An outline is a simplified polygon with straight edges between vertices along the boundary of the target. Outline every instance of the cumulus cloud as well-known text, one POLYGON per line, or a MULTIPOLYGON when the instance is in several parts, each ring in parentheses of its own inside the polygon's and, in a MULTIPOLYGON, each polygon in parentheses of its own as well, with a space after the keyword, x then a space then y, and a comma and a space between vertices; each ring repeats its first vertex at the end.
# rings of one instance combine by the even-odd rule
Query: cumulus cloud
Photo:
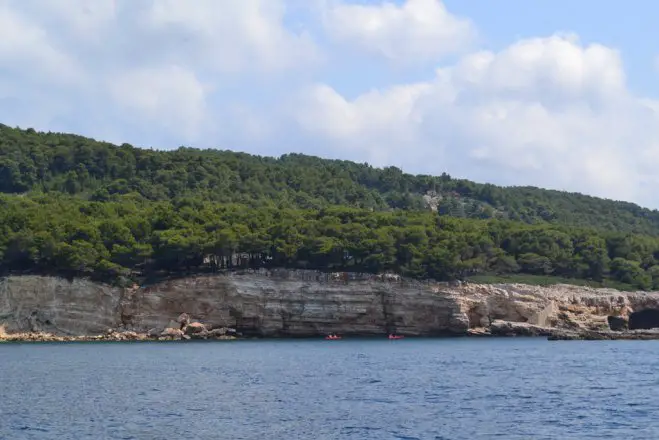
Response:
POLYGON ((27 17, 14 9, 8 4, 0 4, 0 72, 0 77, 5 80, 13 75, 21 77, 27 76, 30 80, 42 82, 65 84, 79 81, 81 76, 80 68, 75 60, 66 53, 58 48, 50 38, 47 32, 27 17))
POLYGON ((284 69, 312 61, 318 61, 318 53, 308 33, 294 34, 282 25, 285 12, 285 4, 277 0, 249 0, 231 1, 199 0, 188 2, 177 0, 156 0, 141 20, 141 30, 151 32, 162 42, 167 56, 181 58, 197 65, 201 63, 223 71, 237 72, 258 67, 261 72, 284 69))
POLYGON ((352 4, 341 2, 331 3, 324 12, 323 23, 330 36, 339 42, 385 58, 391 61, 402 63, 435 60, 441 56, 462 50, 474 40, 476 33, 474 26, 469 20, 452 15, 440 0, 406 0, 401 6, 389 1, 379 4, 352 4))
MULTIPOLYGON (((221 108, 205 106, 209 99, 219 100, 212 94, 224 88, 235 94, 235 87, 247 87, 246 77, 252 80, 287 74, 317 65, 322 56, 309 33, 303 29, 294 32, 285 26, 286 4, 279 0, 246 0, 222 2, 211 0, 54 0, 47 2, 32 0, 5 0, 0 5, 0 99, 13 105, 11 111, 6 107, 0 111, 3 122, 30 126, 38 122, 47 125, 84 116, 88 120, 112 120, 112 138, 130 137, 140 123, 138 142, 157 143, 168 138, 161 133, 164 125, 171 144, 199 141, 205 136, 213 137, 222 126, 221 108), (35 103, 27 97, 37 88, 43 88, 44 101, 55 100, 61 105, 50 105, 50 118, 42 117, 34 123, 24 116, 35 103), (60 103, 72 100, 78 101, 74 106, 60 103)), ((94 135, 95 131, 91 129, 83 132, 94 135)))
POLYGON ((656 204, 646 183, 659 183, 652 173, 640 174, 645 158, 659 153, 656 104, 635 98, 626 89, 622 64, 616 51, 597 44, 584 46, 573 36, 556 36, 520 41, 500 52, 480 52, 466 56, 454 66, 438 69, 434 78, 426 82, 393 86, 379 91, 371 91, 348 100, 326 84, 317 85, 302 101, 297 121, 311 136, 330 140, 327 145, 339 145, 346 151, 379 165, 394 164, 418 171, 436 174, 443 171, 471 178, 503 184, 531 184, 562 189, 578 190, 598 195, 656 204))
POLYGON ((84 39, 78 42, 100 42, 97 38, 103 35, 109 28, 120 10, 115 0, 97 0, 93 1, 83 0, 52 0, 45 2, 30 0, 7 0, 16 10, 21 10, 38 21, 48 26, 63 26, 57 33, 58 37, 63 38, 70 37, 84 39))
MULTIPOLYGON (((150 124, 161 129, 172 130, 183 133, 186 138, 194 139, 201 129, 207 117, 206 98, 206 87, 199 80, 194 73, 179 66, 174 65, 161 68, 145 68, 128 71, 108 81, 108 87, 114 99, 121 109, 126 110, 128 115, 140 114, 145 116, 139 120, 140 124, 150 124)), ((132 123, 129 118, 124 123, 132 123)))
POLYGON ((276 154, 293 151, 398 166, 411 172, 442 173, 501 184, 525 184, 572 190, 659 206, 651 189, 659 183, 653 168, 659 158, 659 102, 630 94, 619 52, 603 45, 581 43, 575 34, 559 34, 515 41, 499 51, 468 50, 478 31, 468 19, 455 16, 438 0, 358 2, 350 0, 50 0, 0 0, 0 122, 47 130, 72 131, 117 142, 169 148, 182 144, 276 154), (407 68, 417 82, 401 82, 376 59, 407 68), (354 53, 373 55, 356 69, 354 53), (448 65, 446 55, 458 53, 459 58, 448 65))
MULTIPOLYGON (((52 0, 45 2, 37 0, 5 0, 5 14, 8 20, 17 13, 30 18, 33 22, 16 24, 20 28, 10 28, 8 32, 15 34, 23 28, 37 27, 55 41, 67 44, 68 51, 90 56, 82 50, 91 47, 105 58, 111 56, 114 62, 187 62, 196 68, 207 67, 219 72, 274 71, 318 60, 319 54, 307 31, 294 32, 282 25, 286 11, 285 2, 278 0, 247 0, 220 2, 213 0, 52 0)), ((102 62, 97 55, 86 59, 93 63, 102 62)))

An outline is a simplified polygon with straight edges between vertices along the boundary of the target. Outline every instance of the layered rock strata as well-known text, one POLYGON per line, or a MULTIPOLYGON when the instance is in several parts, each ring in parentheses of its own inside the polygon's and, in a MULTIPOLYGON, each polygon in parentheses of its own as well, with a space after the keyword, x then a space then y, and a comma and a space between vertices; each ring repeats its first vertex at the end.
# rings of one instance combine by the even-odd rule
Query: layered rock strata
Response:
POLYGON ((119 340, 160 339, 223 339, 237 335, 267 337, 314 337, 333 333, 362 336, 395 333, 412 336, 465 335, 542 335, 557 339, 598 339, 649 337, 655 333, 646 330, 659 326, 659 292, 628 292, 563 285, 544 287, 514 284, 483 285, 464 283, 441 283, 406 280, 394 275, 375 275, 306 271, 278 270, 220 274, 170 280, 152 285, 118 288, 79 279, 71 281, 55 277, 13 276, 0 279, 0 325, 4 330, 3 339, 44 340, 51 338, 119 340))

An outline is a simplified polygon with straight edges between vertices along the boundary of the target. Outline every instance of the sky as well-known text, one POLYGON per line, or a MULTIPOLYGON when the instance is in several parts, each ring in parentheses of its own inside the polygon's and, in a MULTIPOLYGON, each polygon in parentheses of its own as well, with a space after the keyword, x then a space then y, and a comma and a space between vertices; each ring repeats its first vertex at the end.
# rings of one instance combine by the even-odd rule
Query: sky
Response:
POLYGON ((504 185, 528 185, 579 192, 659 208, 659 106, 659 29, 655 25, 659 3, 600 0, 498 0, 494 2, 471 0, 0 0, 0 122, 11 126, 76 133, 112 142, 164 150, 185 146, 226 149, 273 156, 294 152, 398 167, 410 173, 441 174, 504 185))

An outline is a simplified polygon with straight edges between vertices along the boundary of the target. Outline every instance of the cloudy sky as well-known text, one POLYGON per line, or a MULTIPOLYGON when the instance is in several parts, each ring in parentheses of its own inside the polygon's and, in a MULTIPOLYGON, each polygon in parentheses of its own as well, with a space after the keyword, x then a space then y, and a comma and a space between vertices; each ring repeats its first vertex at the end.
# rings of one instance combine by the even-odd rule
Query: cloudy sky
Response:
POLYGON ((654 24, 659 4, 602 0, 496 0, 359 0, 0 0, 0 123, 43 130, 74 132, 118 143, 166 149, 184 145, 236 150, 269 155, 297 152, 400 167, 409 172, 451 175, 506 185, 534 185, 632 201, 659 209, 659 99, 659 32, 654 24))

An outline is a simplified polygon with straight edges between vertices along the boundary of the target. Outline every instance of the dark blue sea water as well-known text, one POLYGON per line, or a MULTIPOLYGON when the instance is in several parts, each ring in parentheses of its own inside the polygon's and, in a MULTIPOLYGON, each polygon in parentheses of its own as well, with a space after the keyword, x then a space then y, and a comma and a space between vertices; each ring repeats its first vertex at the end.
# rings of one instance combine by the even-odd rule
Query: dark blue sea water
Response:
POLYGON ((345 439, 608 439, 659 439, 659 343, 651 341, 563 342, 521 339, 438 339, 310 341, 244 341, 209 343, 140 343, 0 345, 0 438, 5 439, 345 439))

